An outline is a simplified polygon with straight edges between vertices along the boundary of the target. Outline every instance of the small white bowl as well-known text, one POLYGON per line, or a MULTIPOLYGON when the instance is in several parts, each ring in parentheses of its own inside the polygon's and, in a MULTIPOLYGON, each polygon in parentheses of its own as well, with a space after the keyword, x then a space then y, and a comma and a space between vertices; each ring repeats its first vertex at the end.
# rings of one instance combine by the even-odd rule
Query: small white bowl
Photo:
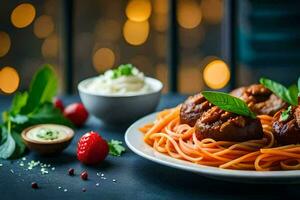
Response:
POLYGON ((93 115, 107 124, 127 124, 132 122, 146 115, 155 111, 160 99, 161 92, 163 85, 159 80, 149 77, 145 77, 145 82, 151 86, 152 90, 151 92, 141 94, 119 95, 109 95, 88 91, 86 88, 87 85, 97 77, 92 77, 94 78, 89 78, 82 81, 78 84, 79 93, 81 100, 89 113, 93 115))

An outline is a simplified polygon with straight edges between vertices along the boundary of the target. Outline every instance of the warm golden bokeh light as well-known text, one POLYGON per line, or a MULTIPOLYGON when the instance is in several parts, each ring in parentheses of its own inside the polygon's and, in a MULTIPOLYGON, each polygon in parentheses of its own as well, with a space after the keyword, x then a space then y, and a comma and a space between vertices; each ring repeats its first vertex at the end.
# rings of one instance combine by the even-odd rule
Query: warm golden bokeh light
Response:
POLYGON ((11 41, 9 36, 6 32, 0 31, 0 57, 1 57, 5 56, 8 52, 10 48, 11 45, 11 41))
POLYGON ((202 0, 201 3, 201 7, 203 15, 203 19, 207 22, 211 24, 217 24, 221 22, 223 15, 223 1, 221 0, 202 0))
POLYGON ((202 17, 201 9, 199 4, 194 0, 181 0, 178 5, 177 17, 179 25, 183 27, 183 28, 190 29, 197 27, 200 24, 202 17))
POLYGON ((213 61, 209 63, 205 66, 203 74, 203 78, 207 86, 213 89, 220 89, 226 86, 230 79, 230 71, 227 65, 224 61, 220 60, 213 60, 213 61))
POLYGON ((33 5, 28 3, 23 3, 19 5, 13 10, 13 11, 11 15, 11 21, 14 26, 18 28, 23 28, 31 24, 35 17, 36 13, 36 11, 33 5))
POLYGON ((42 15, 35 20, 33 30, 35 35, 39 38, 45 38, 52 34, 52 33, 54 30, 54 23, 52 17, 47 15, 42 15))
POLYGON ((12 67, 6 66, 4 68, 0 69, 0 91, 1 91, 8 94, 12 93, 16 91, 19 85, 20 80, 18 72, 12 67))
POLYGON ((58 53, 58 47, 59 43, 58 38, 56 34, 54 34, 45 39, 42 45, 41 52, 42 50, 42 55, 46 58, 53 58, 57 57, 58 53))
POLYGON ((130 0, 126 8, 126 16, 131 20, 137 22, 141 22, 146 20, 150 17, 151 13, 151 4, 150 0, 130 0))
POLYGON ((93 56, 93 65, 97 72, 103 72, 110 68, 114 66, 115 60, 115 55, 113 51, 111 49, 107 48, 101 48, 97 50, 93 56))
POLYGON ((129 44, 134 45, 140 45, 144 43, 147 39, 149 34, 149 22, 147 21, 140 22, 136 22, 129 20, 127 20, 123 28, 123 35, 125 39, 129 44))

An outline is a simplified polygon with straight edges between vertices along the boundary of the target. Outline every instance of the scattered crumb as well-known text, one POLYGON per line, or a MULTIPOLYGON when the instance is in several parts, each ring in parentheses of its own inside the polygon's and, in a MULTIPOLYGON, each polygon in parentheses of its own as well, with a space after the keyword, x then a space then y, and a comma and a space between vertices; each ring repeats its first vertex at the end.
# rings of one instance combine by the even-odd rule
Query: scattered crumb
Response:
POLYGON ((69 190, 65 189, 64 188, 64 192, 67 192, 69 190))

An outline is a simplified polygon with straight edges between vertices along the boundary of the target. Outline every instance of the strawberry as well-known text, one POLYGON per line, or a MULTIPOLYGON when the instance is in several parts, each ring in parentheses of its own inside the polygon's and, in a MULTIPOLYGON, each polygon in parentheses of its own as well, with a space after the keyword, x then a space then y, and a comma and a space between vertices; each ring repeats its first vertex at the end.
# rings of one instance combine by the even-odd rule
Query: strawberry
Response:
POLYGON ((62 100, 58 98, 54 98, 53 103, 54 107, 58 108, 62 113, 64 110, 64 106, 62 100))
POLYGON ((89 115, 87 111, 83 105, 82 103, 75 103, 68 105, 64 110, 64 116, 70 120, 74 124, 78 127, 82 126, 86 121, 89 115))
POLYGON ((77 150, 77 156, 78 160, 85 164, 86 164, 90 165, 99 163, 105 159, 109 152, 109 147, 107 143, 97 132, 92 131, 83 135, 80 139, 78 143, 77 150))

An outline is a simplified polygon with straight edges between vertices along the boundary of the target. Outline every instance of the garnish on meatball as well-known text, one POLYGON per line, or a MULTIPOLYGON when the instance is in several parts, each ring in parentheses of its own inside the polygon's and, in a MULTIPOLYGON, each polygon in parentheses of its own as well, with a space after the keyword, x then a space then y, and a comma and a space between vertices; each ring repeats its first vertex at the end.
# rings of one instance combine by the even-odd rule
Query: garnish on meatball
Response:
POLYGON ((284 109, 278 112, 274 115, 273 120, 272 126, 273 132, 275 138, 278 143, 283 145, 292 144, 299 144, 300 142, 300 105, 296 106, 291 106, 288 110, 284 109))

